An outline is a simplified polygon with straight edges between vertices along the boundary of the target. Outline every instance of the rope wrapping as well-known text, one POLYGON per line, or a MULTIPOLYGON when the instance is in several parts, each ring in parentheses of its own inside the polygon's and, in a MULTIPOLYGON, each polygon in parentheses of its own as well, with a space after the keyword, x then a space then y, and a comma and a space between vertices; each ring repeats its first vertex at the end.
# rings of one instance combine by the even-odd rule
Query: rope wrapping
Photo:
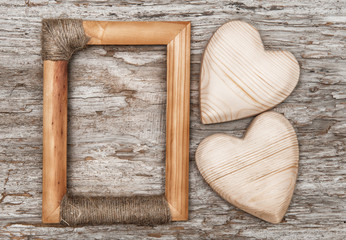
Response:
POLYGON ((75 196, 69 196, 65 195, 60 206, 60 220, 61 224, 69 226, 110 224, 119 223, 143 225, 148 225, 150 226, 167 223, 171 221, 170 209, 164 195, 144 196, 120 197, 97 197, 75 196))
POLYGON ((55 61, 64 60, 68 61, 71 57, 75 51, 79 50, 84 48, 89 40, 89 37, 85 34, 83 26, 83 21, 75 19, 44 19, 42 22, 42 60, 48 60, 55 61))

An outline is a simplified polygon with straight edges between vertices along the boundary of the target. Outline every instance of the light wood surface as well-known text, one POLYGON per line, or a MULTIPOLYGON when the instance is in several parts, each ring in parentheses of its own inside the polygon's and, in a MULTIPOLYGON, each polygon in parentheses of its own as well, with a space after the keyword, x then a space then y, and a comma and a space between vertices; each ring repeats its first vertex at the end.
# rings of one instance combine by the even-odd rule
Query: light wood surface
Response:
MULTIPOLYGON (((257 30, 252 26, 246 22, 234 20, 227 23, 220 27, 211 38, 205 50, 202 63, 200 81, 200 101, 201 119, 204 124, 216 123, 239 119, 255 115, 271 108, 283 101, 294 90, 299 78, 299 65, 293 54, 287 51, 265 51, 261 38, 257 30)), ((271 34, 275 35, 275 31, 271 34)))
POLYGON ((166 119, 166 168, 165 195, 170 207, 173 221, 184 221, 188 220, 189 178, 189 132, 190 126, 189 122, 190 110, 190 24, 186 24, 184 29, 180 32, 175 37, 167 46, 167 96, 166 119))
MULTIPOLYGON (((346 1, 302 0, 280 1, 247 0, 241 1, 212 0, 180 1, 157 1, 123 0, 111 4, 107 1, 92 0, 85 2, 70 0, 61 1, 23 0, 0 1, 0 33, 1 37, 0 52, 0 233, 0 239, 20 238, 63 239, 107 239, 114 235, 118 238, 163 240, 182 239, 264 239, 272 240, 313 239, 344 239, 346 234, 345 222, 346 180, 346 125, 345 97, 346 65, 345 31, 346 1), (50 18, 66 17, 88 20, 123 21, 191 21, 191 84, 189 194, 189 221, 174 222, 168 225, 149 227, 130 225, 88 226, 79 228, 42 226, 41 214, 42 190, 42 104, 43 95, 41 48, 41 17, 50 18), (267 49, 284 49, 293 53, 300 65, 300 77, 297 87, 287 99, 275 107, 275 111, 284 114, 296 129, 299 142, 300 154, 298 179, 291 203, 282 223, 270 224, 241 210, 224 200, 207 185, 194 163, 197 145, 210 134, 222 133, 241 138, 253 118, 206 125, 201 123, 199 107, 199 80, 202 55, 213 33, 223 24, 233 19, 241 19, 250 23, 258 30, 267 49)), ((74 55, 69 63, 68 116, 68 166, 67 170, 68 190, 73 194, 115 195, 164 194, 165 188, 166 88, 166 46, 101 46, 90 46, 74 55)))
POLYGON ((202 175, 208 184, 227 201, 239 208, 253 215, 271 223, 279 223, 284 216, 291 200, 295 186, 298 170, 299 151, 297 138, 294 130, 290 123, 283 115, 273 112, 267 112, 261 114, 255 118, 249 127, 243 139, 238 138, 223 134, 215 134, 208 137, 201 142, 196 151, 196 164, 202 175))
MULTIPOLYGON (((170 208, 172 221, 188 221, 189 146, 190 84, 190 34, 191 30, 190 23, 186 22, 107 22, 83 21, 86 34, 90 37, 89 45, 110 44, 115 45, 128 44, 126 45, 167 44, 167 96, 166 119, 166 168, 165 195, 170 208)), ((44 111, 48 114, 44 121, 45 129, 48 123, 52 125, 53 130, 45 132, 43 140, 47 150, 53 152, 44 154, 44 162, 43 169, 44 173, 43 206, 42 204, 43 214, 42 218, 44 223, 59 223, 59 204, 66 190, 66 142, 67 124, 67 63, 57 65, 50 61, 45 61, 44 74, 45 84, 50 87, 45 95, 49 95, 48 103, 44 105, 44 111), (60 76, 63 81, 63 85, 55 86, 53 82, 60 81, 60 76)))
POLYGON ((67 183, 66 178, 67 164, 66 160, 67 156, 67 96, 68 92, 67 75, 67 61, 44 61, 44 68, 43 83, 44 87, 43 92, 43 167, 42 200, 42 223, 58 223, 60 220, 60 203, 66 192, 67 183))
POLYGON ((83 21, 83 25, 85 32, 90 38, 88 45, 167 45, 191 23, 187 22, 122 22, 100 21, 83 21))

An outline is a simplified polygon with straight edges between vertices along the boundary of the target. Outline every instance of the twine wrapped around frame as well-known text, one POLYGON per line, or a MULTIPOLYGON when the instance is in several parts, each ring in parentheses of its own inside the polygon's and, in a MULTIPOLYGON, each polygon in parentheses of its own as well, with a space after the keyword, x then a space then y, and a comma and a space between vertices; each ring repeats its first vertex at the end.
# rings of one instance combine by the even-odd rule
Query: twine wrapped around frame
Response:
POLYGON ((60 222, 65 225, 70 226, 75 226, 88 224, 91 225, 110 224, 119 223, 143 225, 153 225, 164 224, 171 221, 170 209, 164 195, 142 196, 120 197, 97 197, 75 196, 69 196, 65 195, 60 206, 60 222))
POLYGON ((83 21, 75 19, 44 19, 42 22, 42 59, 55 61, 64 60, 68 61, 75 51, 79 50, 84 48, 89 40, 89 37, 85 34, 83 26, 83 21))

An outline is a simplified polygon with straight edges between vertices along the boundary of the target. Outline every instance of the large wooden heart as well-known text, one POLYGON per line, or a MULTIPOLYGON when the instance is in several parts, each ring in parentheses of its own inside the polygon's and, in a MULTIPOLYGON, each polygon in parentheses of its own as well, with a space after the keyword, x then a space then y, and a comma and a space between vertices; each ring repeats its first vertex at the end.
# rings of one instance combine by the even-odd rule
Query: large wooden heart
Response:
POLYGON ((298 169, 299 151, 297 138, 294 130, 290 123, 283 115, 273 112, 266 112, 256 117, 249 127, 243 139, 238 138, 223 134, 215 134, 204 139, 197 148, 196 157, 196 162, 199 170, 206 181, 212 188, 226 200, 235 206, 257 217, 272 223, 279 223, 282 219, 288 207, 294 191, 298 169))
POLYGON ((223 122, 252 116, 265 111, 273 107, 283 101, 293 90, 298 82, 300 69, 297 61, 293 55, 287 51, 265 51, 259 33, 254 27, 247 23, 240 21, 232 21, 225 24, 218 29, 210 40, 205 50, 201 68, 200 91, 200 99, 201 119, 204 124, 223 122))

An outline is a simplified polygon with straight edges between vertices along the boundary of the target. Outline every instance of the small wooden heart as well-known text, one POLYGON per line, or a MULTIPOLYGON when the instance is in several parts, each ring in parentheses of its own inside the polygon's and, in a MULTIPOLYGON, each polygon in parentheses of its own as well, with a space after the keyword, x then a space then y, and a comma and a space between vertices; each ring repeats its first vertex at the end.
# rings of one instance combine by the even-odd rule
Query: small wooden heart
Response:
POLYGON ((235 206, 259 218, 272 223, 280 223, 288 207, 294 191, 298 169, 299 151, 297 138, 294 130, 290 123, 283 115, 273 112, 266 112, 256 117, 249 127, 243 139, 241 139, 223 134, 215 134, 204 139, 197 148, 196 157, 196 163, 200 172, 208 184, 222 197, 235 206))
POLYGON ((265 111, 273 107, 286 99, 293 90, 298 82, 300 69, 297 61, 293 55, 287 51, 265 51, 259 32, 255 28, 249 24, 241 21, 232 21, 225 24, 218 29, 210 40, 205 50, 202 62, 201 70, 200 89, 200 99, 201 119, 204 124, 208 124, 228 121, 252 116, 265 111))

